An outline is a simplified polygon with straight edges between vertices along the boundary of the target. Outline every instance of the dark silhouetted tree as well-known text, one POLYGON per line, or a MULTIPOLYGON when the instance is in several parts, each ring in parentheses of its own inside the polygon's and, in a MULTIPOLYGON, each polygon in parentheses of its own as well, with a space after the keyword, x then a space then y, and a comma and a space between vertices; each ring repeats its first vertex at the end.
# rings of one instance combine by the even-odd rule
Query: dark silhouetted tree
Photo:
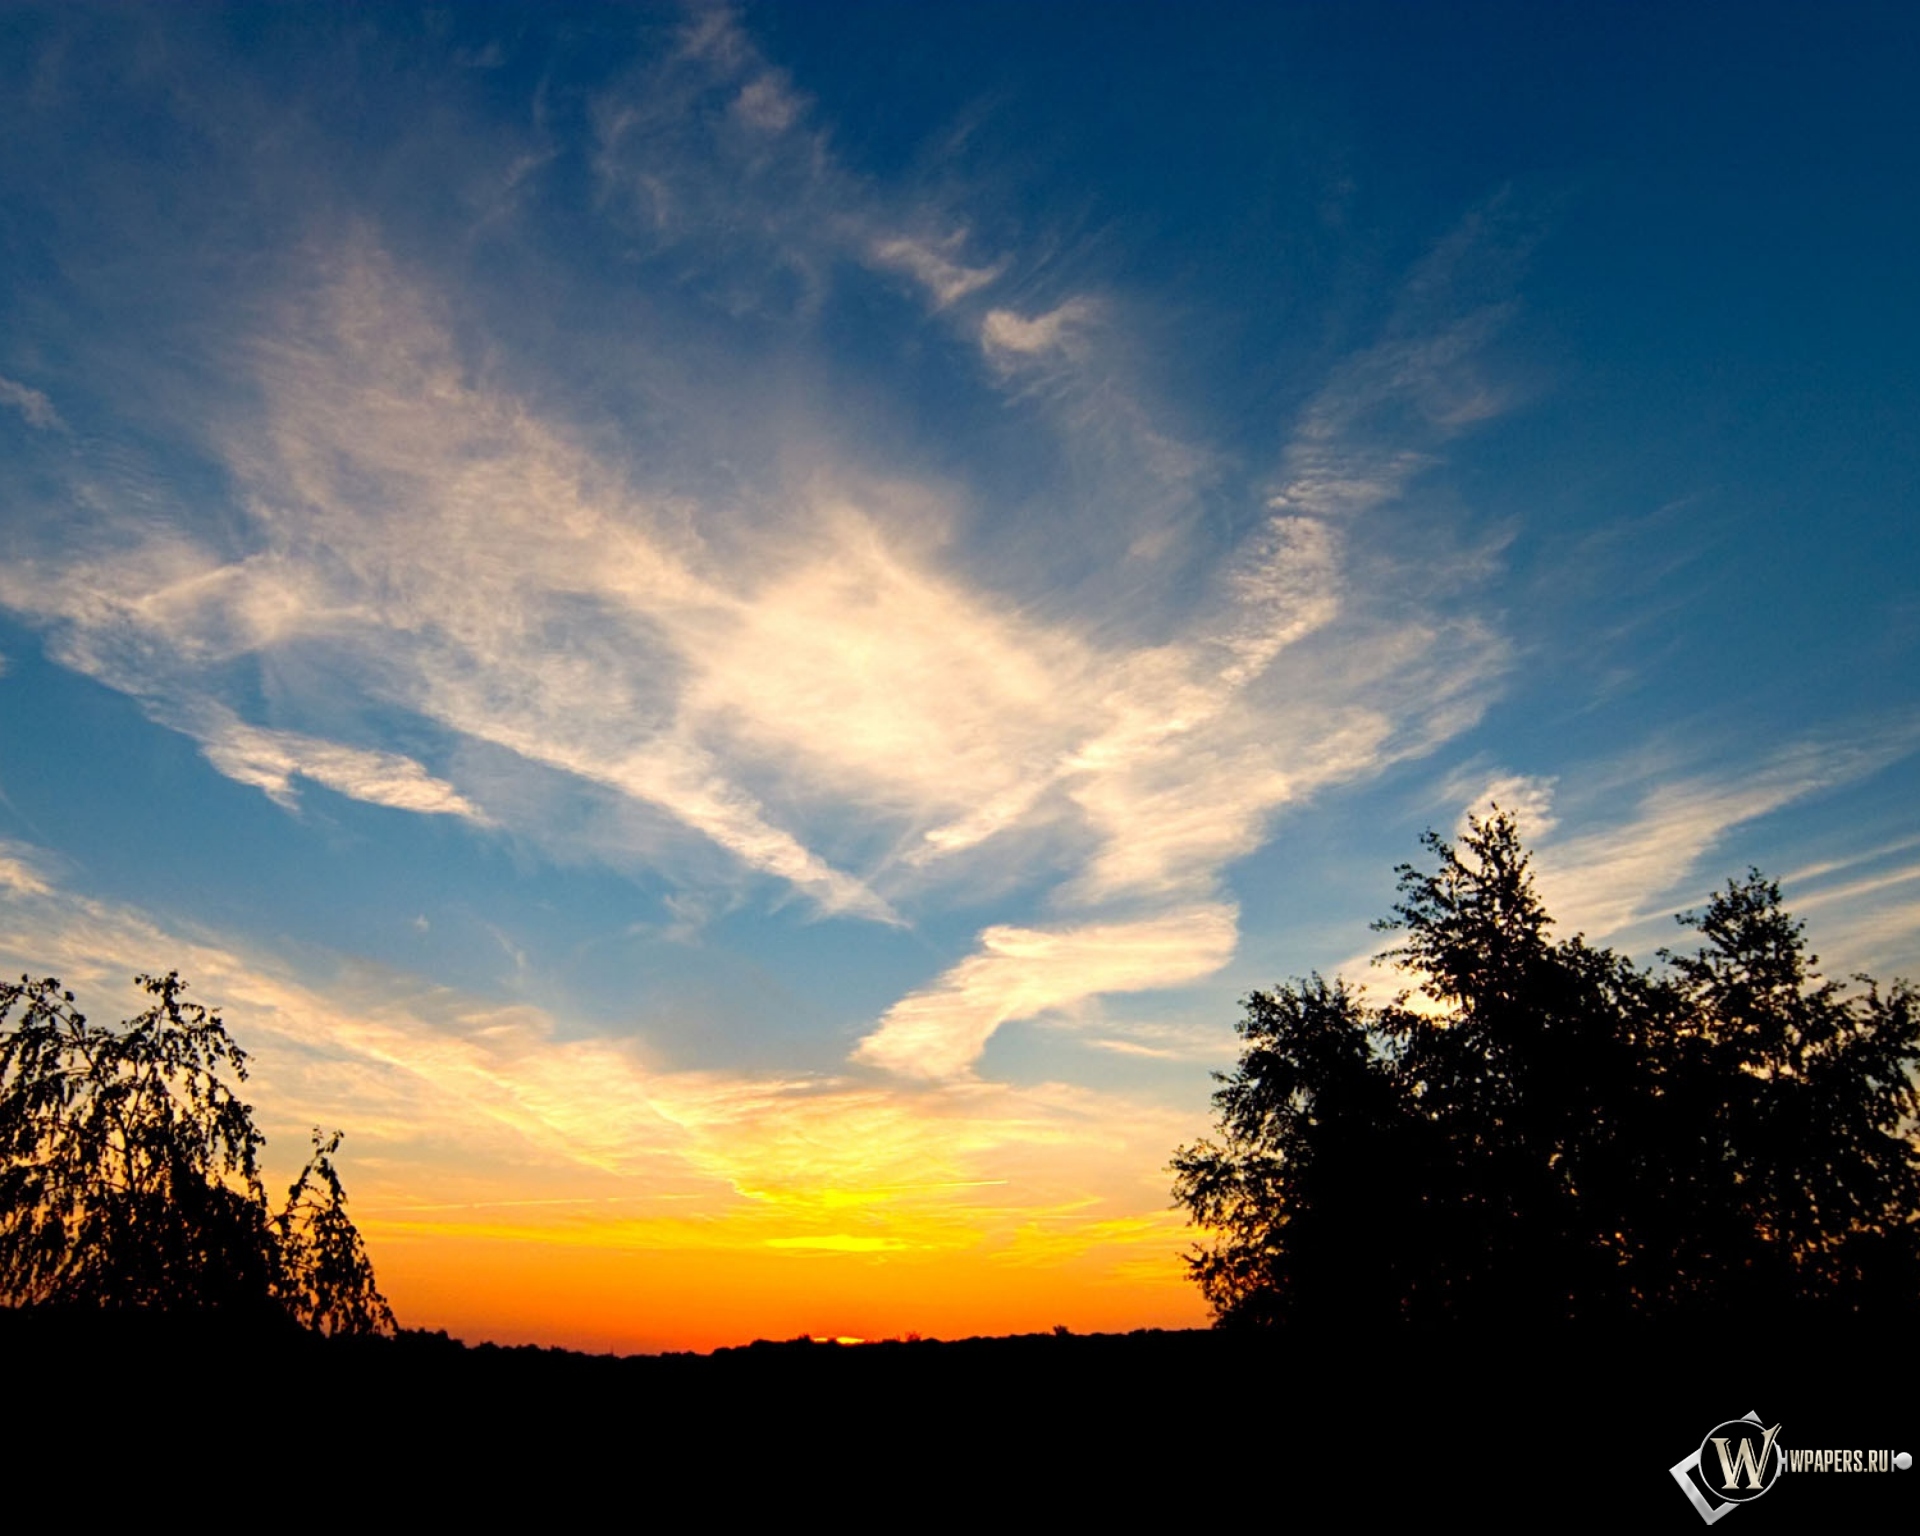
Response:
POLYGON ((341 1137, 315 1135, 312 1155, 278 1215, 270 1210, 258 1166, 264 1139, 228 1080, 245 1081, 247 1059, 213 1011, 184 999, 185 984, 173 973, 136 979, 153 1004, 118 1030, 90 1024, 54 979, 0 985, 0 1304, 51 1304, 256 1315, 285 1312, 307 1327, 328 1333, 391 1332, 394 1322, 346 1206, 333 1158, 341 1137))
POLYGON ((1513 818, 1497 811, 1454 845, 1427 834, 1436 869, 1399 868, 1400 901, 1380 927, 1404 936, 1387 955, 1407 971, 1415 989, 1380 1007, 1318 977, 1246 999, 1241 1060, 1215 1095, 1218 1135, 1175 1153, 1176 1200, 1210 1236, 1188 1261, 1220 1323, 1408 1321, 1481 1325, 1614 1321, 1811 1305, 1846 1315, 1920 1304, 1920 1143, 1916 1143, 1920 1010, 1907 984, 1851 991, 1813 975, 1802 929, 1781 907, 1778 887, 1753 872, 1680 921, 1700 933, 1701 947, 1650 972, 1578 938, 1553 943, 1513 818))
POLYGON ((375 1286, 372 1266, 359 1232, 345 1212, 346 1196, 332 1158, 343 1136, 338 1130, 325 1137, 315 1129, 311 1159, 289 1191, 286 1205, 272 1223, 278 1251, 276 1296, 295 1319, 311 1329, 331 1335, 391 1332, 394 1324, 388 1304, 375 1286))

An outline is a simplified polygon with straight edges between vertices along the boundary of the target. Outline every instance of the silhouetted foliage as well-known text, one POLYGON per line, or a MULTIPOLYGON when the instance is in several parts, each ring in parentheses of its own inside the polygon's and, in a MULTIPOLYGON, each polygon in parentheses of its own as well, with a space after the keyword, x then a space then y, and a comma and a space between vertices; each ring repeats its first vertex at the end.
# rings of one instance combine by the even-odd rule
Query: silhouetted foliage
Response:
POLYGON ((0 985, 0 1303, 285 1315, 324 1334, 391 1332, 394 1324, 359 1235, 345 1211, 346 1198, 332 1159, 341 1138, 314 1133, 313 1153, 277 1215, 269 1207, 258 1164, 264 1139, 228 1080, 246 1080, 246 1056, 227 1033, 217 1012, 184 1000, 185 983, 171 974, 136 979, 154 1003, 117 1030, 89 1024, 54 978, 0 985))
POLYGON ((1699 933, 1700 947, 1651 972, 1577 937, 1552 943, 1513 818, 1496 810, 1453 846, 1430 832, 1423 841, 1438 868, 1399 867, 1399 903, 1379 927, 1405 936, 1389 953, 1418 986, 1386 1006, 1368 1006, 1342 983, 1312 979, 1246 998, 1241 1061, 1214 1096, 1219 1135, 1175 1153, 1175 1198, 1212 1237, 1187 1260, 1220 1324, 1451 1322, 1488 1325, 1617 1321, 1810 1306, 1845 1316, 1914 1307, 1920 1296, 1920 1143, 1916 1138, 1920 1011, 1907 983, 1851 991, 1813 974, 1802 927, 1782 909, 1779 888, 1754 870, 1678 921, 1699 933))

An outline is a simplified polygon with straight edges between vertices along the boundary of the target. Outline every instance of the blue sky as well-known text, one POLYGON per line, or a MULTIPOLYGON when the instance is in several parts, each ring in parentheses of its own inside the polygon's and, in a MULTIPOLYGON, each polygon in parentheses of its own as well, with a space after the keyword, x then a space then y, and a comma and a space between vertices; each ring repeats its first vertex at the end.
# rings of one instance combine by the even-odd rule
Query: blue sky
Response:
POLYGON ((348 1179, 404 1321, 634 1347, 749 1328, 906 1329, 924 1262, 966 1277, 940 1326, 1192 1320, 1164 1162, 1207 1124, 1208 1072, 1232 1061, 1237 997, 1312 968, 1365 976, 1397 863, 1491 797, 1522 812, 1561 927, 1651 958, 1682 910, 1752 862, 1780 879, 1832 973, 1920 971, 1916 504, 1914 20, 1902 7, 702 6, 527 9, 9 7, 0 12, 0 700, 0 960, 60 975, 112 1015, 134 970, 179 967, 258 1052, 260 1111, 289 1150, 315 1119, 347 1127, 348 1179), (619 1321, 691 1249, 713 1275, 761 1274, 704 1333, 619 1321), (514 1311, 446 1278, 480 1241, 493 1255, 595 1252, 514 1311))

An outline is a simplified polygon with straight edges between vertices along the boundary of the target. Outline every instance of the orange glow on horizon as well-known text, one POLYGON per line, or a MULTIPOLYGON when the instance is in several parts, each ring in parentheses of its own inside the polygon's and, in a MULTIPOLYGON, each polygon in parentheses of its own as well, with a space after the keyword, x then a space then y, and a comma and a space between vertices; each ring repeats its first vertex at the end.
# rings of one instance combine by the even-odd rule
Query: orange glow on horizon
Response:
POLYGON ((709 1350, 766 1339, 947 1338, 1043 1332, 1062 1325, 1080 1333, 1205 1326, 1206 1310, 1171 1244, 1161 1243, 1158 1258, 1142 1254, 1070 1257, 1011 1246, 953 1252, 852 1251, 830 1247, 640 1248, 556 1240, 534 1241, 501 1231, 405 1231, 370 1222, 366 1227, 383 1286, 403 1327, 443 1330, 470 1343, 537 1344, 619 1354, 709 1350))

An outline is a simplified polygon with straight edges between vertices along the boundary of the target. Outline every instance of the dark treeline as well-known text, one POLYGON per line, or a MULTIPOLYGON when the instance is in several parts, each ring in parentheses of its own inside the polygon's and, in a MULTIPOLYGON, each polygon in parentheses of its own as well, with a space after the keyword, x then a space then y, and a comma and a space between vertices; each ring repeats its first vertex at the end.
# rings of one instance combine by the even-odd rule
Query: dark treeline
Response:
MULTIPOLYGON (((424 1331, 324 1337, 289 1323, 241 1323, 225 1315, 0 1308, 0 1357, 12 1394, 15 1448, 83 1431, 124 1466, 134 1455, 209 1471, 208 1427, 217 1427, 229 1479, 250 1455, 324 1453, 330 1475, 314 1479, 317 1511, 354 1509, 371 1494, 434 1511, 530 1495, 550 1511, 608 1491, 692 1501, 673 1524, 775 1499, 829 1510, 834 1528, 895 1529, 950 1518, 1008 1520, 1011 1511, 1121 1511, 1131 1529, 1200 1508, 1315 1529, 1463 1512, 1496 1529, 1586 1528, 1629 1519, 1681 1531, 1694 1519, 1667 1472, 1716 1424, 1757 1408, 1791 1446, 1893 1446, 1913 1437, 1912 1401, 1886 1331, 1844 1324, 1813 1334, 1647 1326, 1631 1336, 1516 1332, 1494 1337, 1222 1329, 839 1344, 764 1341, 711 1353, 620 1357, 535 1347, 472 1346, 424 1331)), ((1782 1530, 1911 1516, 1912 1474, 1789 1480, 1767 1502, 1782 1530)))

